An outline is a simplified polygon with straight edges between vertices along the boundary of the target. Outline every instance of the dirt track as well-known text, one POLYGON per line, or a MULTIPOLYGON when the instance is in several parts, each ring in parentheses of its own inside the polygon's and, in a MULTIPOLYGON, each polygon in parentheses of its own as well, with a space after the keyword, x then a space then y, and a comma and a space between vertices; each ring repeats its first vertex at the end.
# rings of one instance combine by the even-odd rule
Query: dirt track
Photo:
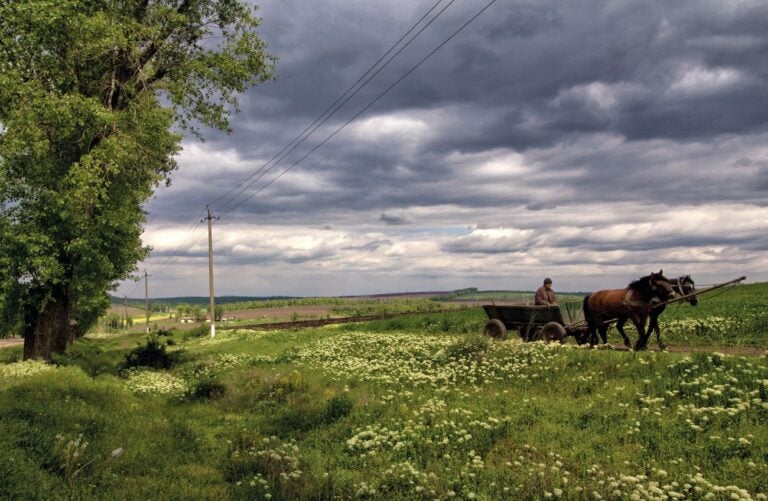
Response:
POLYGON ((23 339, 19 338, 13 338, 9 339, 0 339, 0 349, 8 347, 17 346, 23 344, 23 339))

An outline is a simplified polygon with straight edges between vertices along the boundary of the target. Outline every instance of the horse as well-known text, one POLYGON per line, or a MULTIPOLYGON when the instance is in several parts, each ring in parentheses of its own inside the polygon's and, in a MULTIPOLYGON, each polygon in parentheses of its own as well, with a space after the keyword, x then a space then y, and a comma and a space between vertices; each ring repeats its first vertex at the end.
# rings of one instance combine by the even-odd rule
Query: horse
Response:
POLYGON ((624 339, 624 345, 631 349, 631 343, 622 327, 628 318, 635 326, 639 335, 636 349, 642 349, 642 342, 645 331, 645 323, 655 303, 663 302, 673 297, 675 293, 669 281, 663 274, 663 269, 658 273, 652 273, 632 282, 625 289, 601 290, 593 293, 585 297, 583 301, 583 312, 588 325, 588 330, 587 334, 591 347, 597 342, 597 332, 602 339, 603 343, 607 343, 608 320, 617 319, 617 329, 624 339))
MULTIPOLYGON (((693 280, 689 274, 675 279, 671 279, 670 282, 676 294, 688 298, 686 299, 693 307, 699 303, 695 293, 695 285, 693 280)), ((658 318, 664 311, 666 305, 661 304, 652 309, 649 316, 649 326, 647 331, 640 344, 641 349, 645 348, 652 332, 655 330, 657 342, 659 349, 663 350, 666 348, 660 338, 660 330, 658 322, 658 318)))

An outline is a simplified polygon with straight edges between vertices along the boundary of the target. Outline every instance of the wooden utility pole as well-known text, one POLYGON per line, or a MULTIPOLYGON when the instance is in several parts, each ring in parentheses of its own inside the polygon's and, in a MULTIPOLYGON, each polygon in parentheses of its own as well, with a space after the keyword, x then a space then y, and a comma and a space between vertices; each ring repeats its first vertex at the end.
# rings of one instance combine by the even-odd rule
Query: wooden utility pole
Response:
POLYGON ((129 327, 128 322, 128 316, 127 295, 124 295, 124 320, 125 324, 124 324, 126 331, 129 327))
POLYGON ((150 331, 150 324, 149 326, 150 318, 149 302, 148 295, 148 280, 149 274, 148 276, 146 269, 144 274, 145 282, 145 297, 146 319, 146 333, 148 334, 150 331))
POLYGON ((215 337, 215 313, 214 290, 213 258, 212 229, 212 220, 214 219, 208 206, 206 206, 207 211, 207 215, 208 233, 209 263, 209 297, 210 332, 211 338, 215 337))

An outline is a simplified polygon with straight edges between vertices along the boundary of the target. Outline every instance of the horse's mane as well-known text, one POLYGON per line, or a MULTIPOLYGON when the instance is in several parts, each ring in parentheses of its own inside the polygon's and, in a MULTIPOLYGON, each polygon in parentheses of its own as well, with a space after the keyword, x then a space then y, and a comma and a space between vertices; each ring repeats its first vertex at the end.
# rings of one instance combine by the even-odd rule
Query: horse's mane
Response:
POLYGON ((653 296, 653 292, 651 287, 650 280, 653 277, 659 280, 664 280, 670 282, 666 277, 660 274, 651 274, 640 278, 632 282, 627 287, 638 292, 639 292, 646 301, 651 299, 653 296))

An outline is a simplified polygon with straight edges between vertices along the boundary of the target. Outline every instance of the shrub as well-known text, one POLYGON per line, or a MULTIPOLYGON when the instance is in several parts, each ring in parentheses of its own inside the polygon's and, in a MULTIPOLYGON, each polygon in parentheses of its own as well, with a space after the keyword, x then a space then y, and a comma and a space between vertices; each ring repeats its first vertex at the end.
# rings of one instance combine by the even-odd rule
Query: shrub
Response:
POLYGON ((109 350, 104 348, 103 344, 93 340, 87 339, 81 339, 68 348, 65 354, 53 354, 52 360, 56 365, 63 366, 78 366, 85 372, 91 376, 114 373, 119 367, 122 361, 123 356, 121 352, 116 350, 109 350))
POLYGON ((179 361, 180 356, 180 352, 168 352, 166 347, 170 344, 168 340, 163 343, 157 335, 153 334, 147 338, 146 344, 138 346, 126 355, 126 361, 124 365, 126 368, 137 367, 150 367, 158 369, 169 369, 179 361))
POLYGON ((351 411, 354 405, 354 401, 346 395, 339 395, 331 398, 326 404, 323 417, 323 421, 327 424, 330 424, 348 415, 351 411))
POLYGON ((169 338, 173 336, 173 332, 169 330, 162 328, 161 328, 157 330, 155 334, 159 337, 167 337, 169 338))
POLYGON ((205 379, 198 381, 192 390, 191 395, 193 399, 207 399, 216 400, 222 397, 226 392, 226 386, 221 382, 214 379, 205 379))
POLYGON ((210 335, 210 329, 205 325, 201 325, 184 332, 183 336, 185 340, 196 338, 201 338, 210 335))

